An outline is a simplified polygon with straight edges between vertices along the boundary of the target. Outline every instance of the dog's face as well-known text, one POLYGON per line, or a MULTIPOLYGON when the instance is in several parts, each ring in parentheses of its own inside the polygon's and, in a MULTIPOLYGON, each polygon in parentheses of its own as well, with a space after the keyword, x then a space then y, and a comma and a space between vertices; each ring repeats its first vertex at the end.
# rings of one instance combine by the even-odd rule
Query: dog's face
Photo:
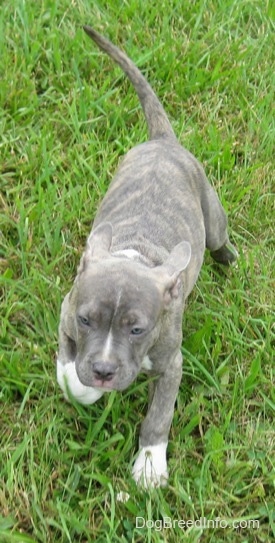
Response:
POLYGON ((142 362, 150 346, 154 343, 159 332, 160 315, 163 309, 161 293, 152 278, 144 276, 143 270, 137 269, 142 267, 113 257, 95 263, 82 273, 77 292, 75 315, 75 323, 77 334, 77 345, 76 368, 80 381, 87 386, 121 390, 125 388, 133 381, 140 370, 142 362))
POLYGON ((111 390, 123 390, 135 379, 149 350, 155 343, 160 333, 163 314, 168 311, 173 299, 179 295, 181 283, 180 275, 190 260, 190 246, 184 243, 177 246, 177 255, 172 253, 164 265, 151 269, 138 262, 111 255, 109 251, 112 238, 111 226, 106 224, 96 229, 89 238, 86 250, 83 256, 76 280, 69 299, 70 309, 70 320, 74 328, 73 334, 76 370, 80 381, 86 386, 111 390))

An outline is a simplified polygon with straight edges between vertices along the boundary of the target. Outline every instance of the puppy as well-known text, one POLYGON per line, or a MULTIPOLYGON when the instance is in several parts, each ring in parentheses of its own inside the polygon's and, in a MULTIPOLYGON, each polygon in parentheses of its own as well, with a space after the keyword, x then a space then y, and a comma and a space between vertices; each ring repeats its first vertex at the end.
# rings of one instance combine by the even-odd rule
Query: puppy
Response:
POLYGON ((165 485, 168 477, 166 451, 175 402, 182 376, 182 317, 185 301, 197 280, 203 260, 205 248, 209 249, 213 258, 224 265, 236 260, 237 252, 229 241, 226 215, 215 192, 208 182, 202 167, 192 154, 179 144, 164 109, 148 83, 133 62, 120 50, 90 27, 85 26, 84 30, 92 40, 120 66, 134 86, 142 106, 149 130, 149 141, 136 146, 125 155, 99 208, 71 290, 62 303, 59 331, 59 350, 57 362, 57 378, 66 398, 72 396, 82 404, 91 404, 101 397, 104 392, 125 390, 141 371, 155 377, 150 386, 150 398, 148 412, 141 426, 138 455, 132 470, 135 481, 146 487, 165 485))

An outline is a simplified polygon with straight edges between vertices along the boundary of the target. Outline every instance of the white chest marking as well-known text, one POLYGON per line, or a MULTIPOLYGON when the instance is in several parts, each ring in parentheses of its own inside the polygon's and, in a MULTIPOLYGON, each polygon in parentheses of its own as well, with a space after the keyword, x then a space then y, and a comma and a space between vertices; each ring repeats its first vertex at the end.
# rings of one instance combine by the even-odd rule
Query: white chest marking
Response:
POLYGON ((69 401, 68 390, 75 400, 82 404, 89 405, 95 402, 103 395, 104 391, 92 387, 88 387, 82 384, 79 379, 77 375, 74 362, 70 362, 64 365, 57 359, 57 380, 63 392, 66 399, 69 401))
POLYGON ((141 368, 147 370, 151 370, 153 366, 153 364, 149 357, 147 356, 145 356, 142 362, 141 368))
POLYGON ((168 476, 166 457, 167 441, 156 445, 141 447, 137 458, 133 467, 132 474, 135 481, 141 486, 147 488, 154 487, 165 486, 167 482, 168 476))

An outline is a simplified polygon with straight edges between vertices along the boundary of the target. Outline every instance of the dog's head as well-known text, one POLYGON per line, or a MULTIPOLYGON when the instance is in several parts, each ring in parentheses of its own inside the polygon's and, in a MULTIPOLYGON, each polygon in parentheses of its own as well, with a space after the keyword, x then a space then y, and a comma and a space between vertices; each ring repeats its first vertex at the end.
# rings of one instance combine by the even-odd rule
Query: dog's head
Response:
POLYGON ((189 263, 191 252, 189 243, 183 242, 175 247, 163 265, 154 268, 150 268, 139 262, 124 257, 111 255, 110 250, 112 239, 112 226, 108 223, 103 223, 91 233, 81 261, 77 277, 69 297, 70 333, 69 347, 73 351, 71 358, 75 358, 76 370, 80 381, 87 386, 112 390, 123 390, 133 381, 141 369, 144 358, 155 343, 160 333, 163 315, 168 311, 173 301, 181 295, 181 274, 189 263))

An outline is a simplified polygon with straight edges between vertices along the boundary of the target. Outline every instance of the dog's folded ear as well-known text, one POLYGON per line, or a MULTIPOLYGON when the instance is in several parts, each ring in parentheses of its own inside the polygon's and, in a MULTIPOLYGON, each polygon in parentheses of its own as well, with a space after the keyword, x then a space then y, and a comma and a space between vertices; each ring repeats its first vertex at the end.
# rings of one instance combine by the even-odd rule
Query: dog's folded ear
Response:
POLYGON ((87 240, 86 247, 81 259, 80 265, 78 269, 78 273, 83 272, 89 265, 93 261, 102 259, 108 257, 112 241, 112 226, 110 222, 105 222, 98 225, 90 234, 87 240))
POLYGON ((162 287, 165 305, 169 305, 171 299, 179 297, 180 289, 182 283, 181 274, 187 267, 191 258, 191 246, 189 242, 183 241, 175 246, 164 263, 153 270, 158 274, 158 283, 160 283, 162 287))
POLYGON ((89 252, 89 255, 93 258, 100 258, 106 256, 109 252, 111 245, 112 241, 112 237, 113 231, 111 222, 105 222, 98 225, 90 234, 87 241, 86 252, 89 252))

